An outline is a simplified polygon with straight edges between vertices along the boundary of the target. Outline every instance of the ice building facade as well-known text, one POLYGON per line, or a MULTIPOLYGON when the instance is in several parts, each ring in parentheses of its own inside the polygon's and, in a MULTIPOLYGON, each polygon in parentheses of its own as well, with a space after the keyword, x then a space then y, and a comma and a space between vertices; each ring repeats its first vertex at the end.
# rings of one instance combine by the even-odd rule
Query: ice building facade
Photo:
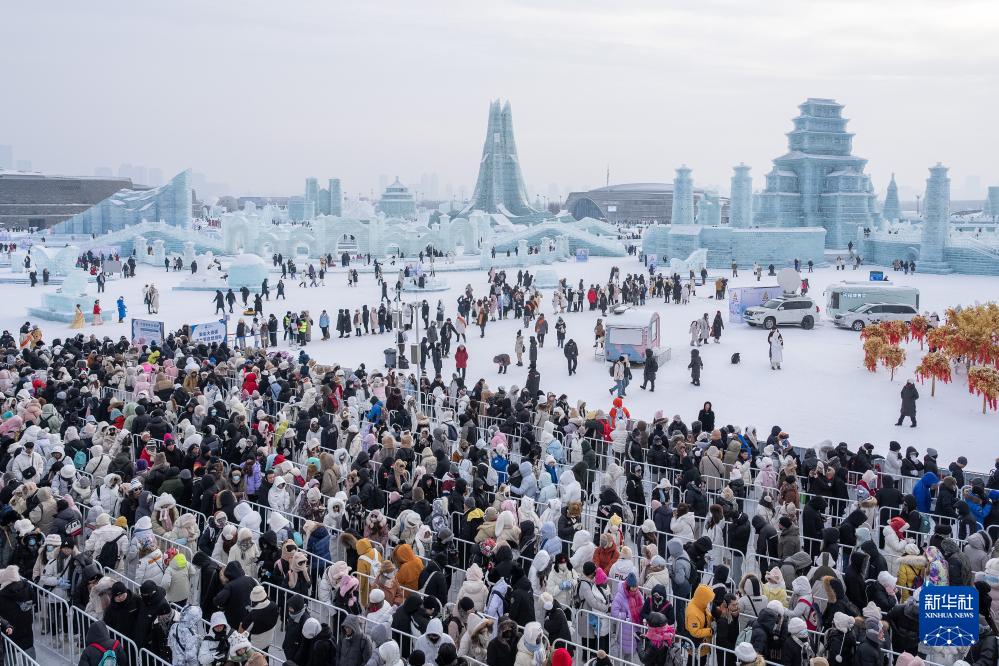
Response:
POLYGON ((892 225, 888 219, 883 226, 868 233, 858 232, 856 247, 866 262, 881 265, 890 265, 894 260, 915 261, 917 272, 941 274, 952 273, 999 275, 999 234, 993 225, 985 224, 958 225, 951 222, 950 205, 950 181, 947 168, 939 163, 929 169, 930 175, 926 182, 922 222, 892 225))
POLYGON ((788 228, 819 227, 826 229, 825 246, 832 248, 845 248, 857 235, 857 230, 876 227, 879 218, 875 195, 869 176, 864 173, 866 159, 852 155, 853 134, 846 131, 847 120, 841 116, 843 106, 831 99, 809 98, 799 106, 800 113, 793 121, 793 130, 787 134, 789 152, 775 159, 773 169, 766 175, 766 187, 759 197, 760 208, 754 219, 755 226, 788 228))
POLYGON ((545 215, 530 206, 517 152, 512 123, 512 110, 508 100, 502 107, 499 100, 494 100, 490 106, 487 128, 476 184, 469 204, 461 211, 461 216, 476 211, 501 214, 511 219, 526 218, 536 221, 542 220, 545 215))
POLYGON ((161 187, 147 190, 121 190, 90 208, 52 227, 52 234, 76 234, 99 235, 120 230, 145 221, 162 222, 172 227, 189 228, 192 218, 193 197, 190 170, 185 170, 161 187))
POLYGON ((396 177, 393 183, 388 186, 382 194, 377 205, 379 211, 388 217, 412 218, 416 217, 416 202, 410 190, 396 177))
POLYGON ((685 166, 679 168, 674 182, 673 217, 671 224, 656 224, 646 227, 642 237, 642 251, 650 260, 665 267, 675 260, 686 260, 699 250, 707 250, 707 265, 714 268, 727 268, 733 263, 746 268, 756 263, 781 267, 792 264, 795 259, 820 265, 824 264, 826 229, 819 227, 757 228, 748 225, 752 211, 752 179, 746 165, 735 166, 729 225, 721 224, 720 204, 717 195, 706 192, 697 204, 695 217, 693 202, 677 204, 677 199, 690 200, 694 188, 691 170, 685 166))

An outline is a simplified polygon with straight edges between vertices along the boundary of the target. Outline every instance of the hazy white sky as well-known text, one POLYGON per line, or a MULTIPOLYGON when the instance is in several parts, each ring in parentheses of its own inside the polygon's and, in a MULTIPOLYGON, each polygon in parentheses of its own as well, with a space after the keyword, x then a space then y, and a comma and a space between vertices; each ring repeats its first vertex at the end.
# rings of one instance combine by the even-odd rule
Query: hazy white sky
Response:
POLYGON ((646 2, 535 1, 449 2, 279 2, 259 0, 145 3, 104 0, 97 2, 6 3, 0 11, 0 40, 4 64, 0 87, 0 140, 45 171, 90 174, 94 167, 128 162, 161 167, 166 175, 189 166, 231 186, 234 194, 300 194, 305 176, 342 177, 347 193, 376 189, 380 173, 411 181, 424 172, 438 172, 442 190, 447 183, 472 189, 491 98, 510 98, 518 147, 529 191, 547 193, 549 182, 566 186, 601 185, 609 162, 612 182, 671 180, 676 166, 690 165, 697 184, 728 187, 732 164, 750 163, 757 188, 775 156, 782 155, 797 105, 808 96, 835 98, 846 106, 857 154, 866 157, 879 194, 894 170, 901 187, 921 191, 930 165, 940 160, 950 166, 955 196, 963 195, 966 177, 979 176, 981 185, 999 184, 997 117, 999 110, 999 2, 938 0, 662 0, 646 2))

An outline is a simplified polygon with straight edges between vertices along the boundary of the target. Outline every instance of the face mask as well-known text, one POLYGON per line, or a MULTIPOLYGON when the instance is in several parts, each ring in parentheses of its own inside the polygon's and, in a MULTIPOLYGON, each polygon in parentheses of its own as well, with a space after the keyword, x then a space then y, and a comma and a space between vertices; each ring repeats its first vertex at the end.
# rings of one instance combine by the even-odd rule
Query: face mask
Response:
POLYGON ((912 461, 918 461, 918 454, 912 454, 909 456, 912 461))
POLYGON ((234 474, 233 473, 232 478, 234 482, 238 482, 241 478, 241 475, 239 474, 234 474))
POLYGON ((51 553, 55 552, 57 548, 54 546, 46 546, 46 551, 51 554, 51 553))

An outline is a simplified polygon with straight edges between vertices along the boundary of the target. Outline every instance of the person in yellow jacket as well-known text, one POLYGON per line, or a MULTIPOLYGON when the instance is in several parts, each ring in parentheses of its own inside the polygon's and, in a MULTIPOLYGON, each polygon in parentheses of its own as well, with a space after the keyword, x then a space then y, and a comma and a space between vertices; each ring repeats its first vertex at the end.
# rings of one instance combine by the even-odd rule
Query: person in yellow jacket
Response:
POLYGON ((911 594, 910 590, 920 587, 926 572, 928 561, 925 555, 921 553, 919 547, 912 543, 907 543, 903 554, 899 560, 898 579, 897 584, 901 593, 901 602, 906 602, 911 594))
POLYGON ((368 596, 373 580, 380 574, 381 564, 381 555, 369 539, 363 538, 356 541, 356 550, 358 555, 357 568, 359 583, 359 597, 362 608, 368 608, 368 596))
POLYGON ((691 600, 687 605, 685 612, 684 625, 687 632, 696 644, 703 646, 699 655, 703 657, 708 654, 709 648, 707 644, 711 642, 713 631, 712 626, 713 620, 708 606, 714 598, 714 593, 710 587, 700 584, 696 589, 691 600))

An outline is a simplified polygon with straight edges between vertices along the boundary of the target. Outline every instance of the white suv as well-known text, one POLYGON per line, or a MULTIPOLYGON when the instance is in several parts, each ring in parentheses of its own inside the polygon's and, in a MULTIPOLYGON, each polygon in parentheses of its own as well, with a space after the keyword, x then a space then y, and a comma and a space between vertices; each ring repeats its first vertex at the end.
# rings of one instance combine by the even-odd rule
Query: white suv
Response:
POLYGON ((818 307, 809 297, 787 297, 770 300, 759 306, 753 306, 746 309, 743 315, 745 321, 752 326, 761 325, 767 329, 771 329, 778 325, 798 325, 807 330, 813 328, 819 311, 818 307))
POLYGON ((919 313, 913 305, 893 304, 867 303, 856 307, 852 309, 835 315, 832 322, 837 326, 843 328, 851 328, 859 332, 867 325, 885 321, 903 321, 908 323, 919 313))

